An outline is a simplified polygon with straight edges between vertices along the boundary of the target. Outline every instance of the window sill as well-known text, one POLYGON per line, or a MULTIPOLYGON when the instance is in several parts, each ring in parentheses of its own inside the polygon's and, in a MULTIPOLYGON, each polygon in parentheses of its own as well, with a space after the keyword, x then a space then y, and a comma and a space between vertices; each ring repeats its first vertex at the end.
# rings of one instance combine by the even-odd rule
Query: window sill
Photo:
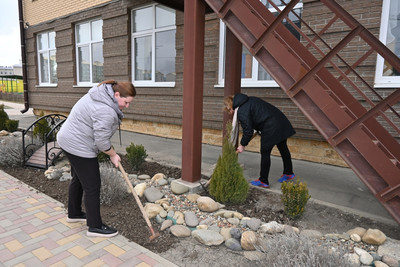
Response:
POLYGON ((58 84, 42 84, 38 85, 35 85, 36 88, 43 88, 52 87, 53 88, 58 87, 58 84))
POLYGON ((162 82, 158 83, 152 82, 151 83, 147 82, 140 82, 134 81, 133 84, 136 87, 153 87, 158 88, 162 87, 167 88, 171 88, 175 87, 175 82, 162 82))
MULTIPOLYGON (((280 87, 276 82, 272 81, 270 82, 258 82, 248 83, 250 82, 243 83, 242 81, 241 86, 241 88, 250 88, 250 87, 254 88, 265 87, 274 88, 278 88, 280 87)), ((225 85, 223 83, 220 83, 213 86, 216 88, 224 88, 225 85)))

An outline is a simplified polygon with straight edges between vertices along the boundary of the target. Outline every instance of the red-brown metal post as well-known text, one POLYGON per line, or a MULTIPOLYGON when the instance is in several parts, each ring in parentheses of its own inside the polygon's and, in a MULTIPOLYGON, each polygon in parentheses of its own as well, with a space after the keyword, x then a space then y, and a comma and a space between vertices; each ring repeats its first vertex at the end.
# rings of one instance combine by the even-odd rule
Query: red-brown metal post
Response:
MULTIPOLYGON (((227 26, 226 31, 225 68, 225 72, 224 97, 227 96, 236 94, 240 92, 241 82, 241 65, 242 49, 242 45, 238 38, 237 38, 227 26)), ((232 116, 225 112, 224 111, 223 132, 223 138, 226 133, 226 124, 228 120, 232 120, 232 116)))
POLYGON ((182 180, 189 182, 196 182, 201 179, 202 133, 203 88, 204 64, 204 43, 205 21, 205 2, 201 0, 184 0, 184 61, 183 96, 183 113, 182 146, 182 180))

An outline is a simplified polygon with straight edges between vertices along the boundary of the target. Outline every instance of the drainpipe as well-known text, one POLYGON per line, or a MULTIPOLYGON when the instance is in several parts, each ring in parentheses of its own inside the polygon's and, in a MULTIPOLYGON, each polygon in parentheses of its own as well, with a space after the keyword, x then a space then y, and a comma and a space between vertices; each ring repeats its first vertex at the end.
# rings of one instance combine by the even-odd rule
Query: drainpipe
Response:
POLYGON ((22 63, 23 86, 24 96, 24 100, 25 108, 19 112, 23 113, 27 112, 29 109, 29 99, 28 95, 27 76, 26 53, 25 44, 25 30, 24 26, 23 9, 23 5, 22 0, 18 0, 19 14, 20 34, 21 49, 22 63))

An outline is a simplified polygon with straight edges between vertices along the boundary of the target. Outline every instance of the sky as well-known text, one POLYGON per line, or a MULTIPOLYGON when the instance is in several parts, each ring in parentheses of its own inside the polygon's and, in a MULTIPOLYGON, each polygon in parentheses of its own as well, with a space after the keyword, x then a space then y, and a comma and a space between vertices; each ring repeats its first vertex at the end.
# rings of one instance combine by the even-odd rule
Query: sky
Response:
POLYGON ((1 12, 0 21, 0 66, 11 66, 16 64, 20 64, 21 56, 20 33, 19 25, 18 4, 18 0, 0 0, 0 8, 1 12))

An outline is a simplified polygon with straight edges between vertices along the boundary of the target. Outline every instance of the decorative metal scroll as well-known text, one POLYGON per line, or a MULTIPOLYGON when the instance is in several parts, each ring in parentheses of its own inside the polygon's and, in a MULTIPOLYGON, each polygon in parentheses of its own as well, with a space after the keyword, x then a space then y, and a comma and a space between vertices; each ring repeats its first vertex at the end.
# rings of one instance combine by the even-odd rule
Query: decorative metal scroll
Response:
POLYGON ((56 138, 57 134, 67 117, 60 114, 49 114, 38 119, 30 125, 27 129, 23 131, 22 140, 23 145, 24 165, 39 168, 43 168, 47 169, 60 154, 61 154, 62 150, 57 143, 56 138))

